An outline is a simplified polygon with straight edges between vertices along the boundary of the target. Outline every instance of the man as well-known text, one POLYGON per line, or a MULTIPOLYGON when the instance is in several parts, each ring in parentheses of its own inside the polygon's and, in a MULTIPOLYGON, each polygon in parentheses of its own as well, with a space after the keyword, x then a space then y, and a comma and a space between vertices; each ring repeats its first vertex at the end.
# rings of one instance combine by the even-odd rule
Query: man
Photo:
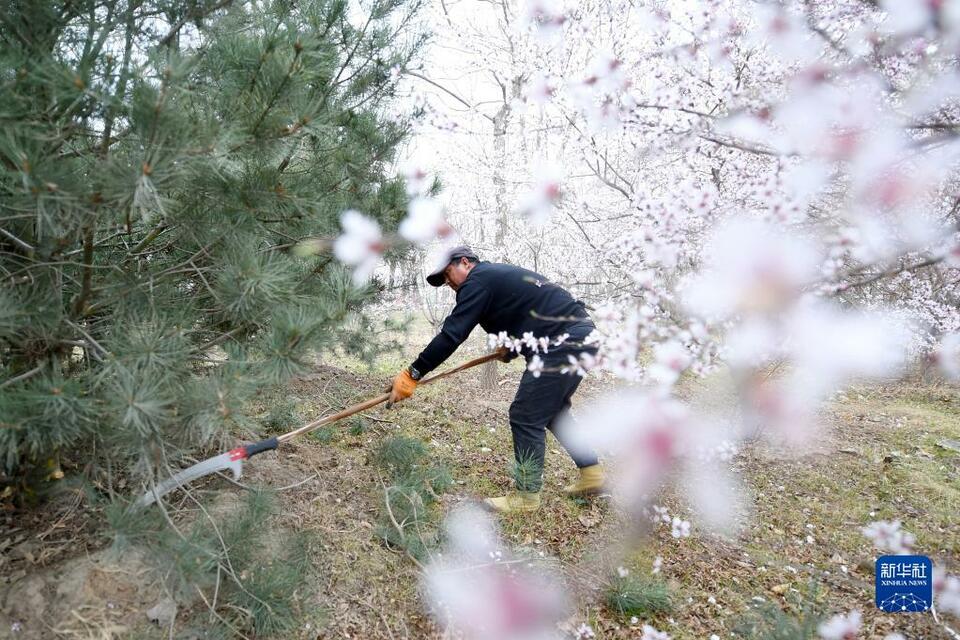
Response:
MULTIPOLYGON (((560 335, 568 334, 566 341, 539 354, 545 367, 538 377, 528 369, 523 375, 509 414, 517 467, 516 490, 504 496, 485 499, 485 506, 499 512, 534 511, 539 508, 545 447, 546 429, 553 430, 571 406, 570 399, 582 380, 579 375, 559 372, 562 367, 569 364, 569 356, 596 352, 595 348, 581 344, 594 327, 581 302, 537 273, 511 265, 483 262, 468 247, 460 246, 449 251, 447 260, 442 262, 426 278, 434 288, 446 284, 456 291, 456 305, 444 322, 440 331, 410 366, 399 373, 393 381, 390 404, 411 396, 421 378, 445 361, 466 339, 478 323, 489 335, 504 332, 514 339, 530 332, 536 338, 549 338, 552 344, 560 335)), ((571 448, 560 439, 580 471, 579 480, 563 489, 568 496, 595 493, 603 488, 604 474, 595 454, 571 448)), ((527 347, 522 352, 529 363, 534 353, 527 347)))

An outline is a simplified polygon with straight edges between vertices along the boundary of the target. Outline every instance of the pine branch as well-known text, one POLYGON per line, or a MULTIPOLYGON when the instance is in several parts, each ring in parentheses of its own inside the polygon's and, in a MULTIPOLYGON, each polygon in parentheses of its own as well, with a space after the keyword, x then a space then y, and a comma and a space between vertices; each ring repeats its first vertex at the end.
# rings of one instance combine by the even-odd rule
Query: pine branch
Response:
POLYGON ((158 44, 159 47, 168 46, 177 35, 182 28, 191 20, 199 20, 204 18, 215 12, 232 4, 233 0, 221 0, 220 2, 204 10, 195 10, 187 13, 176 23, 171 28, 166 35, 161 38, 158 44))
POLYGON ((94 251, 94 228, 91 223, 84 232, 83 243, 83 265, 81 286, 81 290, 74 302, 73 309, 74 315, 81 316, 87 301, 90 296, 92 288, 93 257, 94 251))
POLYGON ((46 365, 46 360, 44 360, 35 368, 9 379, 6 381, 0 384, 0 389, 2 389, 19 382, 24 381, 43 371, 46 365))
POLYGON ((203 352, 226 341, 247 328, 245 327, 239 326, 203 344, 196 348, 196 351, 203 352))
POLYGON ((287 72, 279 85, 274 91, 271 97, 263 111, 260 115, 252 130, 254 136, 268 114, 272 109, 275 103, 282 91, 286 86, 296 69, 296 66, 304 48, 298 42, 295 46, 295 52, 294 57, 289 66, 287 72))
POLYGON ((124 262, 128 262, 137 256, 144 248, 150 244, 164 231, 168 228, 166 221, 161 221, 158 225, 151 230, 139 243, 128 251, 124 262))
POLYGON ((263 66, 270 53, 274 52, 274 47, 272 43, 283 21, 278 19, 275 23, 273 30, 268 38, 265 39, 265 48, 259 57, 257 65, 251 76, 250 83, 247 89, 247 93, 252 93, 256 85, 256 81, 263 66))
POLYGON ((12 233, 1 227, 0 228, 0 234, 6 237, 19 247, 28 253, 28 255, 32 255, 35 250, 35 248, 12 233))

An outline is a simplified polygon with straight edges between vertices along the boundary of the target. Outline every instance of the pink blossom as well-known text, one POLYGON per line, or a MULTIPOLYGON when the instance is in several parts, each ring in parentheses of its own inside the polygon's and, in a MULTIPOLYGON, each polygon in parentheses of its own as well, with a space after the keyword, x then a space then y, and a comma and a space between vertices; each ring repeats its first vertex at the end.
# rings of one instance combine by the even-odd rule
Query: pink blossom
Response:
POLYGON ((640 498, 654 487, 687 448, 686 438, 689 434, 690 420, 687 408, 675 400, 655 395, 620 394, 602 400, 586 408, 580 413, 577 421, 566 420, 558 426, 574 449, 595 450, 613 453, 619 460, 619 474, 615 481, 619 497, 632 509, 640 508, 640 498))
POLYGON ((585 377, 590 370, 597 366, 597 359, 591 354, 587 352, 579 353, 579 358, 568 354, 568 364, 561 367, 560 372, 566 374, 570 373, 575 374, 581 377, 585 377))
POLYGON ((595 56, 588 66, 587 74, 581 81, 583 85, 591 88, 592 90, 610 94, 617 94, 626 89, 629 85, 624 69, 623 62, 610 52, 601 52, 595 56))
POLYGON ((759 44, 765 43, 788 64, 815 58, 818 53, 818 42, 811 35, 804 22, 803 17, 785 5, 775 4, 754 4, 754 16, 759 28, 748 33, 748 39, 759 44))
POLYGON ((344 232, 334 241, 334 253, 337 259, 345 265, 353 268, 353 280, 358 286, 366 283, 372 273, 379 263, 381 255, 386 247, 378 224, 374 221, 355 210, 346 210, 341 216, 341 226, 344 232))
POLYGON ((859 635, 861 624, 861 613, 855 610, 847 614, 838 614, 818 626, 818 634, 824 640, 852 640, 859 635))
POLYGON ((895 35, 905 35, 918 32, 922 30, 932 23, 934 16, 933 2, 929 0, 879 0, 880 7, 887 13, 887 17, 883 24, 885 30, 895 35))
POLYGON ((642 633, 641 640, 671 640, 671 637, 668 633, 659 631, 650 625, 644 624, 642 628, 642 633))
POLYGON ((933 355, 934 360, 945 376, 951 379, 960 379, 960 333, 950 332, 941 337, 940 342, 933 355))
POLYGON ((418 166, 414 165, 409 165, 403 170, 402 174, 406 182, 406 191, 408 196, 413 197, 425 195, 429 189, 431 182, 429 179, 429 175, 425 170, 418 166))
POLYGON ((523 7, 521 18, 521 24, 533 28, 535 33, 545 40, 549 41, 560 35, 563 26, 568 20, 563 3, 559 0, 527 0, 523 7))
POLYGON ((949 575, 940 568, 935 567, 933 578, 934 604, 938 610, 960 616, 960 577, 949 575))
POLYGON ((872 522, 862 529, 864 535, 871 540, 877 549, 900 555, 905 555, 910 553, 916 539, 913 534, 900 529, 900 520, 889 522, 885 520, 879 520, 876 522, 872 522))
POLYGON ((516 209, 518 213, 526 218, 536 226, 542 226, 549 220, 562 198, 562 172, 555 166, 543 165, 535 174, 533 185, 531 189, 519 199, 516 209))
POLYGON ((449 540, 443 554, 438 554, 425 571, 424 582, 432 605, 431 612, 439 623, 451 631, 473 640, 545 640, 558 637, 556 624, 567 615, 568 607, 559 576, 553 575, 543 565, 516 559, 502 546, 491 518, 474 507, 452 513, 445 522, 449 540))
POLYGON ((722 227, 714 236, 706 270, 686 283, 684 297, 690 309, 706 317, 725 317, 735 313, 766 313, 784 309, 798 298, 802 287, 813 279, 818 261, 817 251, 808 241, 785 233, 770 225, 747 219, 740 219, 722 227))
POLYGON ((556 93, 558 88, 556 79, 547 75, 536 73, 528 82, 524 89, 524 96, 527 102, 540 106, 543 106, 550 102, 556 93))
POLYGON ((795 382, 807 388, 811 397, 824 396, 832 390, 854 378, 880 378, 897 374, 906 362, 910 331, 901 320, 891 314, 876 310, 870 314, 859 312, 845 312, 831 305, 817 304, 804 304, 793 311, 784 328, 788 339, 787 347, 795 364, 795 382))
POLYGON ((415 197, 409 202, 408 215, 401 223, 399 227, 399 234, 411 242, 423 245, 439 237, 444 238, 453 231, 445 219, 443 207, 436 199, 425 197, 415 197))
POLYGON ((685 462, 682 478, 683 491, 691 507, 698 525, 711 532, 729 536, 735 535, 742 523, 741 516, 749 511, 750 501, 747 497, 746 490, 735 478, 726 465, 720 464, 720 459, 711 462, 689 458, 685 462))
POLYGON ((586 623, 582 623, 576 631, 576 637, 580 640, 588 640, 596 637, 592 627, 586 623))
POLYGON ((671 534, 673 538, 684 538, 690 536, 690 522, 676 517, 674 517, 672 521, 671 534))
POLYGON ((941 15, 941 21, 945 29, 951 32, 955 35, 960 28, 960 0, 945 0, 942 2, 941 15))
POLYGON ((654 348, 654 363, 648 371, 652 379, 663 385, 672 385, 690 364, 692 360, 688 350, 678 341, 670 341, 658 344, 654 348))

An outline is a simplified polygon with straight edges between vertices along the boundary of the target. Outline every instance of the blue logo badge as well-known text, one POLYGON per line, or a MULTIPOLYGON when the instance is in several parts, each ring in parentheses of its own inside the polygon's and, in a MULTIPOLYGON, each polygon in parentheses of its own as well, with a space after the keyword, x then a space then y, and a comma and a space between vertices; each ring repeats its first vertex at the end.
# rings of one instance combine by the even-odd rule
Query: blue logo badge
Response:
POLYGON ((887 612, 927 612, 932 604, 933 591, 932 584, 932 562, 928 557, 917 555, 888 555, 877 558, 875 567, 876 575, 876 607, 887 612))

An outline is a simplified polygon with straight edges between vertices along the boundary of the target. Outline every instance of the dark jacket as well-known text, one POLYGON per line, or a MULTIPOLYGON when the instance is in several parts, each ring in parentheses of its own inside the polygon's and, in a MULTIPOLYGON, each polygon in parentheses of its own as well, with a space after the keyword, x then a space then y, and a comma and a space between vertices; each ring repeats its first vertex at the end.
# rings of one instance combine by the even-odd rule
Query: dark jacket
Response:
POLYGON ((425 374, 440 365, 463 343, 478 323, 489 335, 505 332, 512 338, 521 338, 525 332, 531 332, 534 337, 554 338, 566 332, 582 339, 594 328, 582 302, 573 298, 566 290, 548 281, 545 277, 529 270, 506 264, 479 262, 471 270, 456 295, 457 304, 444 322, 440 332, 426 347, 412 365, 420 374, 425 374))

